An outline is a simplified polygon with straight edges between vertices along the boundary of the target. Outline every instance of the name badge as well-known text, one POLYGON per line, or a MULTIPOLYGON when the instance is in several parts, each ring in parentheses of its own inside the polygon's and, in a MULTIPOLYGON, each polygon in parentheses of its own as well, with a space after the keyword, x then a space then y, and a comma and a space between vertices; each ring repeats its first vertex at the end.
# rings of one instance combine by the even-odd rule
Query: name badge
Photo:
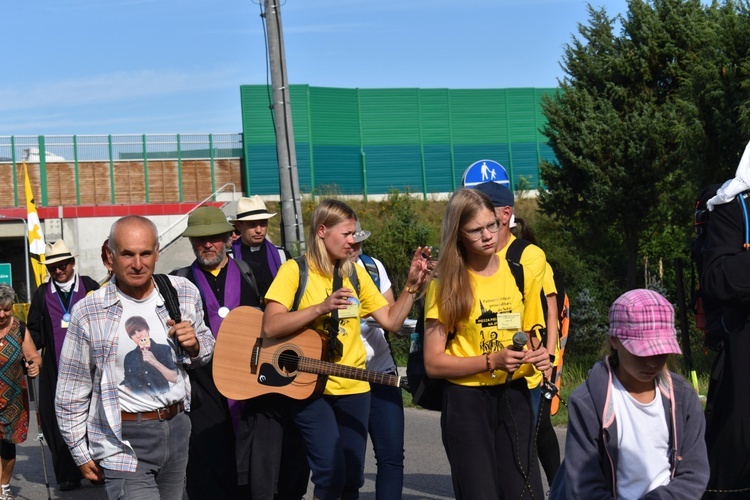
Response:
POLYGON ((61 328, 67 329, 69 326, 69 322, 64 320, 61 320, 61 328))
POLYGON ((356 318, 359 316, 359 303, 358 299, 354 297, 350 297, 348 300, 350 304, 344 309, 340 309, 338 312, 339 319, 356 318))
POLYGON ((503 330, 521 330, 521 313, 497 313, 497 323, 498 329, 503 330))

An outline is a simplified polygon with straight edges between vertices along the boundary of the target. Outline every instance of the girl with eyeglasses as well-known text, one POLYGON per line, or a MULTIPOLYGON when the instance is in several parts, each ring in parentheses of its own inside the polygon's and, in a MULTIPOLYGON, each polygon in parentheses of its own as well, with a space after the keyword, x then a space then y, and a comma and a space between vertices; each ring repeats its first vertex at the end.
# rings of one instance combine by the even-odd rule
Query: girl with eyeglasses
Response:
MULTIPOLYGON (((529 350, 518 331, 531 332, 532 327, 544 320, 540 301, 525 304, 507 263, 496 254, 499 224, 490 199, 482 192, 472 189, 460 189, 450 198, 443 221, 440 257, 436 270, 437 277, 430 282, 427 292, 425 308, 426 325, 424 351, 425 366, 429 377, 446 379, 441 417, 442 439, 450 463, 455 497, 459 499, 543 498, 543 490, 534 447, 534 433, 529 391, 524 377, 533 371, 533 365, 543 372, 551 363, 545 349, 529 350)), ((525 277, 539 296, 542 283, 531 273, 525 271, 525 277)))

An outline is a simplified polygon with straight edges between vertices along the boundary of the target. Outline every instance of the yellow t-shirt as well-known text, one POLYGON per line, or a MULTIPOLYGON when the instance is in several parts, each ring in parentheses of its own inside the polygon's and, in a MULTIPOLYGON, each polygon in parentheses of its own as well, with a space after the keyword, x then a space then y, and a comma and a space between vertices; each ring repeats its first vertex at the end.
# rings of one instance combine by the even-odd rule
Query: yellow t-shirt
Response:
MULTIPOLYGON (((343 354, 340 360, 335 360, 339 364, 365 369, 366 351, 360 335, 360 319, 387 305, 387 301, 379 291, 365 269, 360 266, 355 265, 360 288, 358 297, 355 288, 347 277, 343 279, 343 286, 352 289, 359 302, 359 317, 340 319, 339 324, 338 340, 342 342, 343 354)), ((265 295, 266 301, 270 300, 280 303, 288 309, 292 307, 299 282, 299 266, 295 260, 289 260, 280 267, 277 275, 265 295)), ((324 301, 332 292, 332 278, 323 276, 315 272, 309 265, 307 284, 299 306, 301 310, 324 301)), ((329 376, 325 389, 324 394, 333 395, 359 394, 369 391, 369 383, 340 377, 329 376)), ((327 337, 326 328, 330 315, 324 315, 317 319, 307 327, 316 331, 327 337)))
MULTIPOLYGON (((485 277, 470 273, 474 291, 474 305, 468 320, 460 324, 455 336, 449 341, 445 352, 450 355, 466 357, 478 356, 490 352, 498 351, 512 344, 512 337, 520 329, 528 331, 541 320, 543 314, 539 300, 525 306, 520 292, 506 262, 501 259, 498 271, 491 276, 485 277), (505 315, 508 320, 515 313, 520 321, 519 328, 498 329, 498 315, 505 315)), ((482 386, 503 384, 508 374, 502 371, 496 371, 496 378, 492 378, 488 371, 469 376, 450 380, 453 383, 466 386, 482 386)), ((426 297, 425 318, 440 320, 440 309, 437 298, 438 278, 430 283, 426 297)), ((533 374, 533 365, 525 364, 512 375, 514 380, 533 374)), ((527 275, 525 279, 532 279, 527 275)))
POLYGON ((543 291, 546 296, 553 294, 557 294, 556 286, 554 280, 554 274, 552 269, 549 263, 547 261, 546 265, 543 284, 543 291))
MULTIPOLYGON (((546 318, 544 317, 541 301, 542 284, 546 284, 546 269, 547 265, 546 256, 541 248, 530 243, 524 250, 519 261, 523 268, 524 274, 524 295, 527 299, 527 302, 537 304, 541 312, 541 320, 532 325, 534 332, 538 332, 538 328, 546 326, 546 318)), ((540 385, 543 377, 542 373, 537 370, 533 366, 533 373, 527 377, 528 388, 534 388, 540 385)), ((497 253, 503 263, 507 263, 506 256, 509 245, 518 238, 511 234, 507 244, 497 253)), ((535 338, 539 339, 538 334, 535 338)))

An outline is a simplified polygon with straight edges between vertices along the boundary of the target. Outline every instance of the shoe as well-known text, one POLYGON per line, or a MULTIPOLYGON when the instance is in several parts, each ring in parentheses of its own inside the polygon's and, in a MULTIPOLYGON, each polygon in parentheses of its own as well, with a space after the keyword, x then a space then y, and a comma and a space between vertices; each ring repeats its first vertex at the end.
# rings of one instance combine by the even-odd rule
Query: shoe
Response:
POLYGON ((81 484, 80 480, 77 480, 73 481, 64 481, 58 484, 60 491, 70 491, 78 488, 82 485, 81 484))
POLYGON ((15 496, 14 495, 10 489, 6 490, 3 490, 0 494, 0 500, 15 500, 15 496))

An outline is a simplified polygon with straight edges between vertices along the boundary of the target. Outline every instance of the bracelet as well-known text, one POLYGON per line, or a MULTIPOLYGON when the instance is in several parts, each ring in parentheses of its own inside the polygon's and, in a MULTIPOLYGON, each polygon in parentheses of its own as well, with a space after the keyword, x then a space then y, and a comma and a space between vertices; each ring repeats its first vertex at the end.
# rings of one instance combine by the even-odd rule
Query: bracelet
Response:
POLYGON ((406 290, 409 294, 413 295, 419 292, 419 288, 413 288, 408 285, 406 285, 406 290))
POLYGON ((550 363, 554 364, 556 358, 554 354, 549 354, 550 363))
POLYGON ((488 352, 489 353, 485 353, 486 359, 486 364, 487 370, 490 374, 493 379, 497 377, 496 376, 493 369, 491 369, 490 358, 490 353, 488 352))

